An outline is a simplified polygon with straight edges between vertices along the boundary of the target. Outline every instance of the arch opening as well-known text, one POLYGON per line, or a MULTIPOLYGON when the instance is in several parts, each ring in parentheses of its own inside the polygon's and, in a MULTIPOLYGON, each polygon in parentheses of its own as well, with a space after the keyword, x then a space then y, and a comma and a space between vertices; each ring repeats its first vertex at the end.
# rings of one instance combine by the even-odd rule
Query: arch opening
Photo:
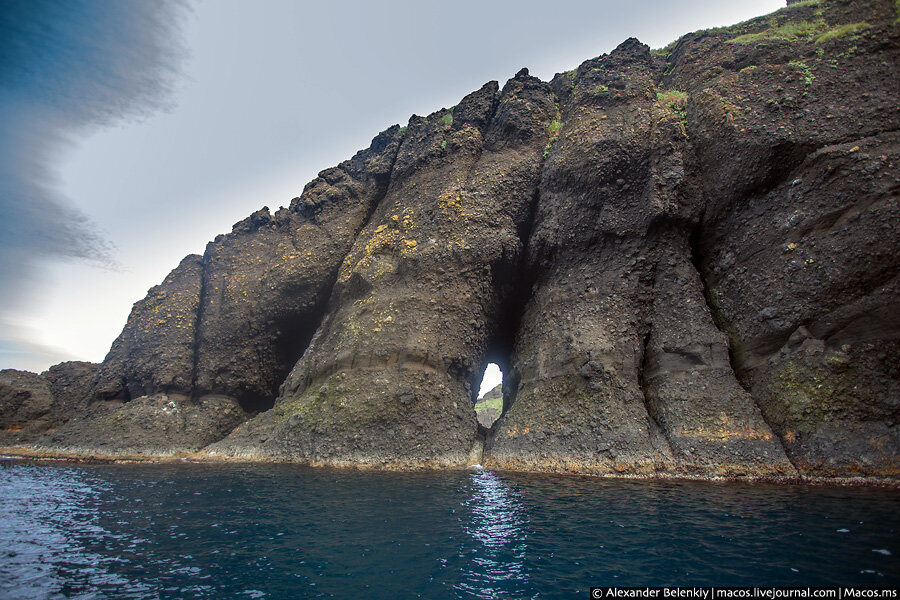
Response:
POLYGON ((478 423, 486 429, 490 429, 503 412, 503 392, 502 388, 503 378, 503 372, 498 364, 493 362, 487 364, 484 370, 475 403, 475 410, 478 423))

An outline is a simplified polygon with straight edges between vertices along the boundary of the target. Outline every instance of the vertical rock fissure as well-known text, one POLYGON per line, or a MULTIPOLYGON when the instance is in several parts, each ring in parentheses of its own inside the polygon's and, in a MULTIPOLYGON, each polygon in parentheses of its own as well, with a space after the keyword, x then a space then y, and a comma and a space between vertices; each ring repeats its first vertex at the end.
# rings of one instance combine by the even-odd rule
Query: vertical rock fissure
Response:
POLYGON ((728 342, 729 365, 737 381, 745 391, 750 392, 750 386, 745 380, 743 370, 738 366, 736 357, 733 349, 734 341, 726 318, 718 308, 713 298, 707 275, 703 267, 703 257, 699 242, 701 225, 697 225, 691 232, 688 239, 690 258, 691 263, 698 276, 701 286, 701 291, 708 311, 716 328, 725 335, 728 342))
POLYGON ((649 369, 649 347, 652 331, 649 327, 642 340, 642 353, 638 375, 638 381, 643 401, 648 417, 649 424, 665 441, 670 453, 675 456, 675 448, 670 438, 668 430, 659 420, 654 402, 649 387, 647 374, 649 369))
MULTIPOLYGON (((492 423, 490 428, 485 427, 476 419, 476 444, 481 445, 481 456, 486 449, 485 444, 491 430, 508 408, 506 400, 508 385, 510 380, 512 350, 521 315, 524 310, 524 302, 520 310, 509 306, 510 302, 515 303, 521 296, 517 278, 523 271, 525 249, 527 245, 527 237, 533 225, 537 202, 537 182, 527 205, 527 214, 521 225, 516 226, 516 233, 521 244, 519 253, 511 265, 508 260, 491 265, 494 288, 498 302, 497 312, 490 327, 493 331, 482 363, 481 376, 477 386, 472 386, 473 409, 486 367, 492 362, 501 368, 503 387, 503 403, 499 417, 492 423), (514 315, 511 320, 508 315, 514 315)), ((481 130, 484 140, 478 148, 472 161, 466 170, 464 189, 472 189, 482 157, 491 150, 487 135, 493 124, 502 100, 498 97, 491 106, 481 130)), ((543 158, 537 171, 543 171, 543 158)))
MULTIPOLYGON (((515 353, 515 344, 520 332, 528 303, 532 299, 533 288, 536 277, 536 270, 529 260, 527 251, 531 237, 536 225, 538 208, 540 200, 540 177, 535 184, 527 210, 527 215, 518 229, 521 251, 511 269, 509 292, 500 298, 500 319, 495 336, 494 346, 502 349, 504 362, 500 364, 503 377, 503 401, 500 414, 489 429, 477 424, 477 436, 482 446, 482 456, 490 456, 493 437, 499 429, 504 417, 515 402, 518 389, 519 380, 513 360, 515 353)), ((543 157, 539 172, 543 173, 546 158, 543 157)))
MULTIPOLYGON (((378 182, 378 191, 370 205, 363 219, 361 224, 354 234, 353 240, 348 246, 347 250, 341 258, 339 265, 340 266, 351 252, 363 231, 367 228, 389 191, 393 180, 393 174, 397 159, 405 141, 405 134, 403 139, 401 139, 390 158, 390 166, 384 182, 378 182)), ((339 274, 339 266, 333 276, 324 294, 326 300, 325 305, 331 297, 339 274)), ((324 317, 324 313, 318 320, 320 321, 324 317)))
POLYGON ((123 376, 121 379, 122 394, 122 398, 124 403, 130 402, 132 399, 132 394, 131 394, 128 386, 128 382, 127 378, 123 376))
MULTIPOLYGON (((508 342, 509 353, 506 357, 508 368, 504 375, 504 401, 501 416, 514 404, 518 385, 518 378, 512 361, 514 352, 515 343, 520 331, 528 303, 531 299, 536 278, 536 270, 530 261, 527 252, 532 234, 536 225, 538 208, 540 200, 540 181, 535 186, 528 209, 528 214, 519 233, 522 250, 513 268, 514 276, 509 297, 502 299, 501 310, 503 315, 508 315, 504 323, 504 334, 508 342)), ((540 167, 542 173, 546 158, 540 167)), ((495 427, 500 419, 494 423, 495 427)))
MULTIPOLYGON (((386 180, 380 187, 379 191, 364 218, 362 224, 355 234, 353 242, 349 246, 347 251, 341 259, 341 264, 351 252, 356 242, 363 231, 368 227, 378 208, 387 196, 393 180, 393 171, 401 148, 403 144, 403 140, 401 140, 391 158, 391 163, 386 180)), ((331 286, 328 291, 328 297, 331 297, 331 291, 337 280, 339 269, 332 279, 331 286)))
POLYGON ((208 269, 209 265, 208 256, 208 249, 205 249, 200 264, 200 288, 198 296, 198 303, 193 332, 192 361, 191 386, 189 393, 191 399, 196 402, 199 396, 198 386, 199 370, 199 354, 201 329, 208 283, 208 269))
POLYGON ((309 315, 303 319, 304 323, 296 324, 290 327, 287 333, 283 332, 276 354, 281 356, 280 360, 282 367, 281 371, 275 375, 269 397, 272 400, 256 406, 258 412, 264 412, 272 408, 279 395, 279 389, 295 364, 308 348, 315 333, 325 316, 330 295, 330 291, 335 283, 337 277, 335 274, 327 283, 309 315))
MULTIPOLYGON (((387 176, 377 183, 378 189, 359 227, 354 233, 352 241, 338 263, 337 268, 322 288, 321 293, 315 305, 307 319, 313 322, 302 328, 301 342, 295 344, 283 362, 284 368, 277 378, 273 393, 273 397, 277 399, 282 385, 294 366, 308 350, 313 338, 329 312, 338 278, 340 274, 340 266, 351 252, 363 231, 368 227, 377 211, 388 194, 392 181, 392 175, 403 141, 397 144, 390 158, 390 165, 387 176)), ((304 384, 304 388, 311 384, 308 378, 304 384)), ((292 236, 292 243, 296 244, 292 236)), ((312 216, 311 221, 316 222, 312 216)))
POLYGON ((703 296, 715 326, 725 335, 728 342, 728 349, 729 365, 738 383, 748 394, 761 417, 781 446, 787 459, 795 470, 798 478, 803 478, 802 472, 789 450, 788 446, 760 405, 737 362, 733 349, 733 341, 728 329, 726 320, 717 307, 713 300, 707 276, 702 266, 703 258, 699 242, 700 224, 691 233, 689 240, 690 259, 693 266, 698 275, 703 296))
MULTIPOLYGON (((525 260, 526 250, 530 242, 530 239, 536 225, 538 208, 540 200, 540 180, 534 188, 530 202, 528 206, 528 211, 527 218, 523 222, 518 232, 520 240, 522 244, 522 254, 519 261, 518 271, 524 273, 528 266, 525 260)), ((543 157, 539 171, 542 175, 544 167, 548 159, 543 157)), ((530 269, 528 275, 530 278, 530 269)))

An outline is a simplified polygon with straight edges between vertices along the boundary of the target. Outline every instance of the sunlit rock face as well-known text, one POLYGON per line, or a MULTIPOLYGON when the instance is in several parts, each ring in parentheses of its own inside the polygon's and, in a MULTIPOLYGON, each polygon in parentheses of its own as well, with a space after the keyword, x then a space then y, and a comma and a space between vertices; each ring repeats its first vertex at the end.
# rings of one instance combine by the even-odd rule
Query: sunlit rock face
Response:
POLYGON ((897 188, 900 142, 896 89, 900 25, 888 1, 802 3, 730 28, 695 33, 656 53, 634 39, 545 83, 523 70, 502 86, 491 81, 450 108, 389 128, 353 158, 321 173, 287 209, 258 211, 212 242, 202 256, 189 256, 138 304, 103 364, 69 386, 48 386, 49 376, 9 376, 1 410, 8 443, 109 455, 196 452, 202 456, 393 468, 466 466, 475 455, 488 467, 610 475, 790 479, 801 478, 900 478, 897 420, 900 415, 900 244, 897 188), (479 426, 473 404, 486 363, 498 362, 505 374, 499 421, 479 426))

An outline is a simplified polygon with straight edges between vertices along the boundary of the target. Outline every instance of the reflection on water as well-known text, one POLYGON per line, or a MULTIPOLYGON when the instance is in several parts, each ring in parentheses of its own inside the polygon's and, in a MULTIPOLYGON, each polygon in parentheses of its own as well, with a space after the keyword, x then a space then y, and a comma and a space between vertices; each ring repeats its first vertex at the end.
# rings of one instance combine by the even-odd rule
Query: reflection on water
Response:
POLYGON ((464 531, 476 544, 468 555, 469 564, 456 588, 475 598, 522 598, 527 592, 527 578, 525 569, 527 516, 514 491, 493 473, 480 469, 471 473, 465 489, 469 497, 462 503, 470 519, 463 523, 464 531))
POLYGON ((154 465, 52 466, 0 461, 0 598, 155 599, 285 598, 462 599, 562 598, 585 597, 591 585, 822 585, 895 586, 900 584, 900 493, 894 490, 676 482, 605 481, 593 478, 482 472, 366 473, 303 469, 292 465, 154 465))
POLYGON ((93 480, 75 472, 57 471, 32 466, 23 468, 28 470, 29 486, 4 485, 2 496, 3 525, 0 529, 0 595, 22 599, 64 597, 98 597, 94 593, 79 595, 78 590, 114 590, 123 595, 127 593, 135 597, 150 597, 148 586, 132 582, 115 571, 131 561, 119 556, 111 556, 96 552, 86 542, 101 546, 112 534, 99 525, 100 515, 93 508, 99 496, 110 493, 109 487, 101 480, 93 480))

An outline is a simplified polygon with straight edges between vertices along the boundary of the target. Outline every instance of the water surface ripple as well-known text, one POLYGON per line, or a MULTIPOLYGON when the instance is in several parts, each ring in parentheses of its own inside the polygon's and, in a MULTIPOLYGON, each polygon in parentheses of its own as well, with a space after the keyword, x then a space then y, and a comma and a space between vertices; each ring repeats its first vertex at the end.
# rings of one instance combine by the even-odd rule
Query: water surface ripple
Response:
POLYGON ((900 493, 892 490, 769 485, 610 481, 591 478, 481 472, 400 473, 360 473, 308 469, 287 465, 139 465, 59 466, 0 461, 0 598, 161 599, 202 598, 346 598, 363 591, 366 598, 585 598, 591 585, 900 585, 900 493))

